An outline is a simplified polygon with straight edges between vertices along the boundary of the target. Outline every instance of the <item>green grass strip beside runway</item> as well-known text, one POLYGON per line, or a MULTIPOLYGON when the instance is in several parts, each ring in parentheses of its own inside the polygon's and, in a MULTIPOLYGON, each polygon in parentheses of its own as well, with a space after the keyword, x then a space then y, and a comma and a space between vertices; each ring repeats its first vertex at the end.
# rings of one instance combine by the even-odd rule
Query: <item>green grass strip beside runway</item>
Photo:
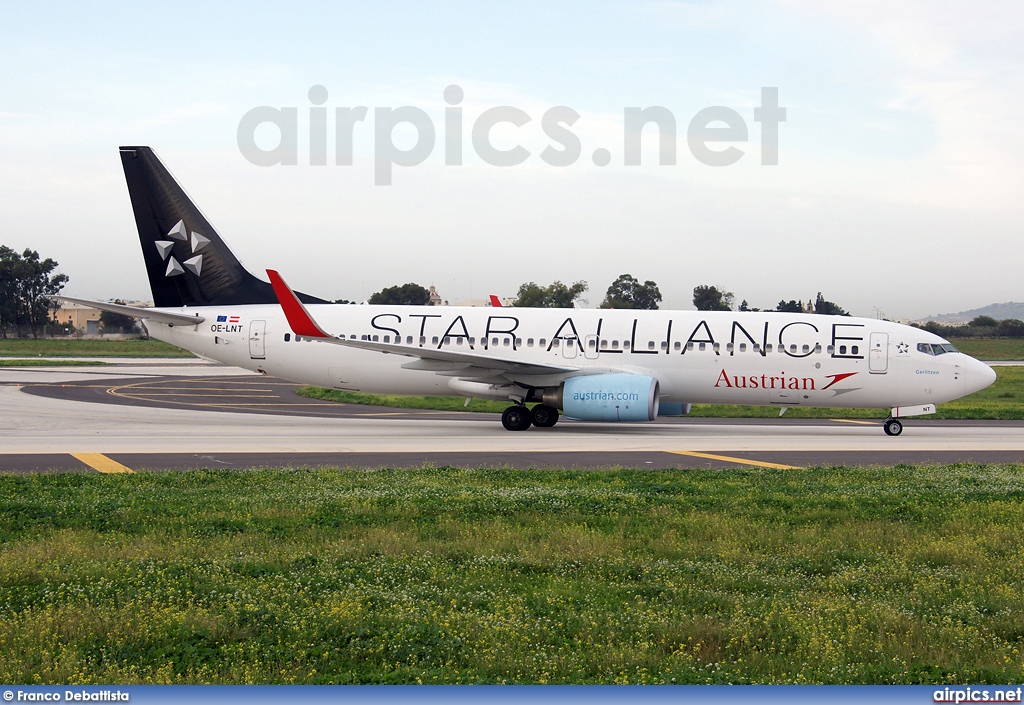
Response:
POLYGON ((0 476, 0 680, 9 683, 408 683, 465 682, 736 683, 1020 683, 1024 675, 1024 466, 960 466, 930 467, 579 472, 482 470, 349 471, 333 469, 186 472, 99 476, 86 474, 0 476))
MULTIPOLYGON (((997 382, 985 390, 950 403, 939 405, 936 414, 917 418, 924 419, 996 419, 1015 420, 1024 419, 1024 367, 996 367, 997 382)), ((501 412, 510 402, 474 400, 465 408, 463 398, 363 394, 315 387, 300 387, 296 393, 306 397, 344 403, 404 408, 461 411, 501 412)), ((779 407, 698 404, 693 406, 691 417, 778 417, 779 407)), ((793 418, 846 418, 885 419, 890 409, 866 409, 790 408, 785 416, 793 418)))
POLYGON ((119 340, 58 338, 54 339, 24 339, 9 338, 0 340, 0 356, 97 357, 178 357, 195 358, 192 353, 155 339, 136 338, 119 340))
POLYGON ((1018 338, 951 338, 950 340, 957 349, 979 360, 1004 361, 1024 360, 1024 339, 1018 338))

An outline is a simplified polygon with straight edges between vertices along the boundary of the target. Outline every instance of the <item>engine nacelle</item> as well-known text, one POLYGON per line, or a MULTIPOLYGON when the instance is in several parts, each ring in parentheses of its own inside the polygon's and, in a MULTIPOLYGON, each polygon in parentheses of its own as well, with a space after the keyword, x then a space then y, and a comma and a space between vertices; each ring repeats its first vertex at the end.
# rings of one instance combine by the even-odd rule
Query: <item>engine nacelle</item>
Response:
MULTIPOLYGON (((650 376, 622 373, 571 377, 567 379, 559 389, 561 399, 556 405, 563 410, 566 417, 588 421, 636 422, 641 421, 652 421, 657 417, 659 409, 659 382, 650 376)), ((547 404, 551 395, 545 393, 544 399, 547 404)))
POLYGON ((691 410, 691 404, 687 403, 671 402, 661 402, 659 406, 658 417, 679 417, 689 414, 691 410))

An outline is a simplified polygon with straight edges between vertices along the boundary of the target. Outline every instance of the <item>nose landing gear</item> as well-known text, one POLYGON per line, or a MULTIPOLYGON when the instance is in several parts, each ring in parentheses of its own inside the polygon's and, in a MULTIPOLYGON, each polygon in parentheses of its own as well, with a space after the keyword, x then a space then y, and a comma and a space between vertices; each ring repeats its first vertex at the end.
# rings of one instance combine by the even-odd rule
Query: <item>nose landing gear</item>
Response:
POLYGON ((899 419, 893 418, 889 418, 884 423, 884 430, 887 435, 892 436, 899 436, 902 432, 903 426, 899 419))

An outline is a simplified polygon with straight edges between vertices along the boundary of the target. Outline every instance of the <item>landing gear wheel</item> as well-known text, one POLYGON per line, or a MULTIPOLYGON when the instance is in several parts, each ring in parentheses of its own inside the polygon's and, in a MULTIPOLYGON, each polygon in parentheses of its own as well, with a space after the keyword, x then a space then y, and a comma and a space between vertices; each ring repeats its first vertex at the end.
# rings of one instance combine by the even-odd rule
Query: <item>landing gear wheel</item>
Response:
POLYGON ((528 429, 532 423, 530 411, 524 406, 517 405, 508 407, 502 414, 502 423, 505 429, 511 431, 522 431, 528 429))
POLYGON ((887 435, 892 436, 898 436, 902 433, 903 427, 902 423, 897 419, 891 418, 884 421, 884 430, 887 435))
POLYGON ((536 406, 532 410, 532 422, 534 426, 541 428, 547 428, 552 427, 557 423, 559 416, 557 409, 546 405, 541 404, 536 406))

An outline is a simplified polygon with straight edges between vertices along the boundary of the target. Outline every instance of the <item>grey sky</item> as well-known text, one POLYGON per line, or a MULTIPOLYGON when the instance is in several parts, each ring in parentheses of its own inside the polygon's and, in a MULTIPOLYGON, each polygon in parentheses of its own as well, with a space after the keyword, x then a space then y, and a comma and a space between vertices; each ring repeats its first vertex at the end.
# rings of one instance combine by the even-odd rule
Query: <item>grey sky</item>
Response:
MULTIPOLYGON (((522 281, 588 280, 595 306, 612 278, 624 272, 660 283, 667 307, 688 308, 695 284, 719 284, 760 307, 821 292, 857 313, 912 318, 1024 298, 1022 228, 1024 221, 1024 12, 1018 3, 808 2, 517 3, 482 7, 474 3, 340 5, 257 3, 106 4, 99 9, 59 3, 0 5, 0 244, 34 248, 60 261, 72 295, 101 298, 149 296, 116 146, 151 144, 240 257, 255 271, 276 267, 296 286, 323 297, 363 298, 384 286, 411 281, 434 285, 451 301, 512 294, 522 281), (413 105, 429 114, 439 134, 431 157, 414 168, 395 167, 392 186, 374 186, 373 109, 413 105), (298 107, 298 165, 254 167, 238 151, 235 132, 245 112, 258 105, 298 107), (315 84, 328 88, 327 108, 368 105, 370 116, 355 129, 353 166, 335 166, 332 128, 326 166, 309 166, 307 90, 315 84), (719 168, 702 165, 687 150, 685 128, 696 112, 711 105, 730 106, 744 118, 750 135, 739 163, 719 168), (658 166, 655 130, 644 132, 643 166, 623 166, 623 108, 663 105, 675 114, 679 133, 675 166, 658 166), (517 106, 533 118, 527 126, 497 126, 492 142, 505 148, 522 143, 533 155, 515 168, 490 167, 474 155, 469 131, 480 112, 497 105, 517 106), (561 104, 577 110, 582 157, 569 167, 550 167, 538 155, 551 142, 540 129, 543 111, 561 104), (776 86, 789 117, 780 127, 779 166, 760 166, 754 112, 763 86, 776 86), (444 166, 444 90, 453 83, 463 87, 463 166, 444 166), (609 166, 595 167, 590 154, 599 146, 612 153, 609 166)), ((398 128, 395 143, 409 147, 414 133, 398 128)), ((268 147, 277 137, 270 127, 256 135, 268 147)))

